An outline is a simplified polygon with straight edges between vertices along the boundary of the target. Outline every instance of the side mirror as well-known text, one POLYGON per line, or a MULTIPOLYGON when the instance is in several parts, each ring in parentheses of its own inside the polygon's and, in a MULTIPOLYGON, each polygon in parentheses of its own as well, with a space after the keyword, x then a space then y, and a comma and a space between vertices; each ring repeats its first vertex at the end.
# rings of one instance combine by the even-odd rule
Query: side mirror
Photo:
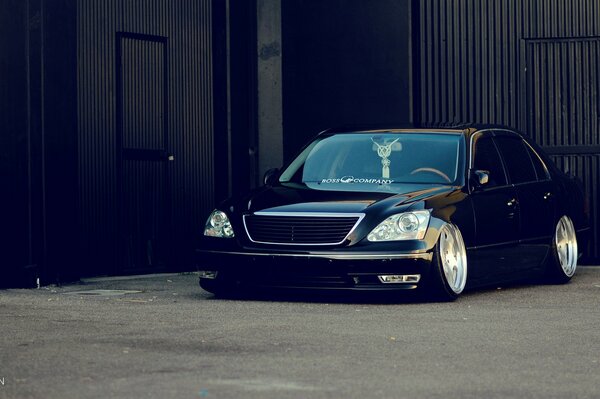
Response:
POLYGON ((487 185, 489 182, 489 176, 490 172, 485 170, 476 170, 474 171, 473 172, 473 177, 475 184, 477 187, 481 187, 487 185))
POLYGON ((274 168, 267 170, 264 175, 263 181, 265 185, 272 185, 276 183, 278 178, 279 170, 278 168, 274 168))

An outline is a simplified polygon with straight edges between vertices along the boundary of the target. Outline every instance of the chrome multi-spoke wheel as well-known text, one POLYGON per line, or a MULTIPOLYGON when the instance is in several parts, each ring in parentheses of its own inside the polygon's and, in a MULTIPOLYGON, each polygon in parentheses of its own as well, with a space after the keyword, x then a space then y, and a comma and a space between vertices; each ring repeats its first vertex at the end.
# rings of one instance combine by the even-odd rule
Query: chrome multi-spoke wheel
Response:
POLYGON ((456 299, 459 294, 464 290, 467 279, 467 259, 466 250, 462 236, 458 228, 451 224, 446 224, 441 228, 438 241, 436 245, 436 250, 428 287, 429 295, 434 299, 446 301, 456 299))
POLYGON ((464 289, 466 283, 467 271, 467 266, 466 249, 460 231, 453 225, 447 224, 442 228, 439 241, 440 247, 440 258, 445 279, 448 286, 453 293, 460 294, 464 289))
POLYGON ((561 282, 567 282, 574 275, 577 266, 578 250, 576 232, 572 220, 566 215, 561 217, 556 226, 553 242, 553 255, 550 260, 549 271, 550 276, 554 281, 561 282))
POLYGON ((576 234, 573 224, 570 218, 564 215, 559 221, 556 227, 555 240, 556 249, 560 265, 566 276, 571 277, 575 272, 577 265, 577 260, 578 252, 576 234))

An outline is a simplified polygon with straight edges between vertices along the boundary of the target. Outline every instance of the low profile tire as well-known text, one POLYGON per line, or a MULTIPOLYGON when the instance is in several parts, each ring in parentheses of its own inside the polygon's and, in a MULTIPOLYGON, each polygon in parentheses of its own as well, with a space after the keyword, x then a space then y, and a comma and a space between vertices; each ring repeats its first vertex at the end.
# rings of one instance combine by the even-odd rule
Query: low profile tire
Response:
POLYGON ((427 285, 427 294, 430 299, 441 301, 453 301, 462 293, 466 285, 467 273, 467 261, 466 250, 462 236, 459 229, 455 226, 451 224, 446 224, 442 228, 434 250, 432 266, 429 281, 427 285))
POLYGON ((578 253, 578 247, 576 233, 572 220, 566 215, 561 217, 557 223, 552 241, 551 252, 548 257, 546 268, 546 274, 547 278, 550 283, 561 284, 568 283, 575 273, 577 267, 578 253))

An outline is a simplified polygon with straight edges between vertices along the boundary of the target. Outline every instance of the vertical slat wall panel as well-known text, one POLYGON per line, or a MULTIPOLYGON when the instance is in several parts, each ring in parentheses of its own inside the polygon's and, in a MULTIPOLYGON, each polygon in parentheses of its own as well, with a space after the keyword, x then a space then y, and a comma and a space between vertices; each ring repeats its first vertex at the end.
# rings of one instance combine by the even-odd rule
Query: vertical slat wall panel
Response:
POLYGON ((564 147, 600 146, 600 122, 599 115, 600 103, 598 95, 600 91, 600 72, 598 65, 600 58, 600 37, 596 38, 545 39, 527 41, 527 87, 528 91, 526 100, 528 117, 525 128, 540 145, 547 147, 564 147))
POLYGON ((531 133, 539 143, 555 154, 569 154, 567 158, 557 155, 559 164, 578 176, 584 183, 590 197, 593 230, 593 241, 587 255, 590 260, 600 260, 600 239, 598 232, 600 221, 600 198, 597 191, 599 181, 597 152, 586 150, 577 155, 577 148, 600 146, 600 40, 600 3, 596 0, 497 0, 491 1, 469 0, 420 0, 420 6, 421 116, 421 124, 436 124, 485 123, 507 125, 531 133))
POLYGON ((86 270, 82 271, 82 275, 102 273, 107 265, 113 265, 116 259, 117 213, 117 191, 115 111, 115 32, 121 29, 119 4, 117 0, 83 0, 78 3, 78 107, 79 159, 80 214, 83 266, 86 270))
POLYGON ((598 95, 600 91, 600 70, 598 66, 600 59, 600 38, 586 38, 559 38, 528 40, 526 44, 527 48, 527 68, 535 74, 527 76, 527 110, 529 114, 526 130, 531 133, 535 140, 553 153, 558 164, 566 171, 580 177, 590 198, 590 211, 592 220, 591 245, 586 254, 587 258, 600 259, 600 198, 598 192, 600 177, 598 160, 600 156, 600 103, 598 95), (558 155, 564 153, 575 155, 558 155))
MULTIPOLYGON (((515 127, 522 127, 518 118, 520 110, 521 49, 522 39, 593 36, 600 36, 600 6, 596 0, 500 0, 490 1, 468 0, 421 0, 420 5, 421 24, 421 104, 422 122, 426 124, 471 122, 504 124, 515 127)), ((570 56, 582 59, 583 53, 572 52, 570 56)))
MULTIPOLYGON (((185 266, 191 254, 191 245, 214 201, 212 70, 212 41, 211 0, 79 0, 78 5, 78 85, 80 200, 81 239, 84 250, 84 275, 119 272, 110 268, 117 260, 118 215, 115 101, 115 44, 117 31, 166 37, 168 45, 168 80, 169 152, 174 154, 175 160, 168 165, 171 185, 172 209, 165 210, 170 216, 173 228, 174 256, 170 264, 175 267, 185 266)), ((132 50, 139 52, 140 57, 149 57, 148 48, 141 47, 132 50)))
POLYGON ((597 244, 600 240, 600 205, 596 199, 600 198, 600 188, 598 183, 600 180, 600 155, 594 154, 588 155, 558 155, 552 156, 553 159, 560 168, 574 175, 582 177, 582 182, 590 199, 589 207, 592 218, 592 228, 590 234, 590 244, 592 244, 585 255, 587 259, 596 260, 600 259, 600 250, 597 244))

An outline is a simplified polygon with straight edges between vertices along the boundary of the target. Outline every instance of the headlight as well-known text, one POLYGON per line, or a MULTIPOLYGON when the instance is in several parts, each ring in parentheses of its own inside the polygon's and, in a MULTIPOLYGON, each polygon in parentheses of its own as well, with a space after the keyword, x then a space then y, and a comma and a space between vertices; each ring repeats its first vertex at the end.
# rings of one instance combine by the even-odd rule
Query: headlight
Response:
POLYGON ((227 216, 224 212, 218 210, 214 210, 209 217, 206 223, 204 231, 205 236, 217 237, 230 238, 234 237, 233 229, 229 220, 227 216))
POLYGON ((408 212, 390 216, 369 233, 367 239, 374 242, 383 241, 392 241, 416 239, 423 239, 429 223, 430 213, 429 209, 420 211, 408 212))

